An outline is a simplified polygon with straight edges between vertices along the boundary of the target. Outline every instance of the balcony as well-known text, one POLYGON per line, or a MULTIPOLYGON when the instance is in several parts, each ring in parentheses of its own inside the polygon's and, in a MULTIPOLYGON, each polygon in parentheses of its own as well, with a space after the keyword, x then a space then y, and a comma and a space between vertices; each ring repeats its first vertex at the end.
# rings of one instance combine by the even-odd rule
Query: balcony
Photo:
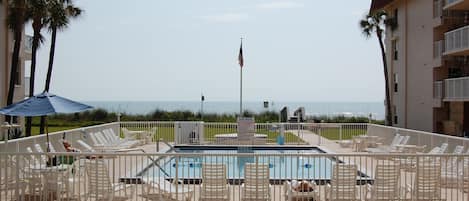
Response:
POLYGON ((458 78, 446 79, 444 82, 444 90, 445 95, 444 97, 444 101, 469 101, 469 77, 460 77, 462 78, 458 78))
POLYGON ((456 10, 465 10, 469 9, 469 1, 461 0, 446 0, 445 3, 445 7, 444 5, 443 9, 456 10))
POLYGON ((442 21, 443 15, 443 0, 437 0, 433 2, 433 15, 434 27, 435 27, 439 26, 443 24, 443 19, 442 21))
POLYGON ((433 107, 441 107, 441 104, 443 96, 443 81, 438 81, 434 82, 433 93, 433 97, 434 101, 433 107))
POLYGON ((444 40, 438 40, 440 41, 435 41, 433 44, 433 62, 432 66, 435 67, 439 67, 443 65, 442 60, 442 58, 445 48, 444 40))
POLYGON ((29 35, 25 35, 24 39, 25 40, 21 42, 24 44, 24 50, 25 58, 27 59, 31 59, 32 49, 32 45, 33 37, 29 35))
POLYGON ((469 25, 454 30, 449 32, 445 33, 445 48, 444 55, 458 56, 459 55, 468 55, 469 53, 469 25))

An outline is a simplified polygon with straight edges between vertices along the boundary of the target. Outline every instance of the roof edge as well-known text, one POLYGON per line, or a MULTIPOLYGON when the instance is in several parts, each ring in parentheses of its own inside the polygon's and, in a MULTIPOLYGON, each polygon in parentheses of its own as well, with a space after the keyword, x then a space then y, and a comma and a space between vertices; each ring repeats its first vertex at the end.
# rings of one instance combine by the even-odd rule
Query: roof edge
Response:
POLYGON ((372 0, 370 7, 370 13, 383 8, 394 1, 395 0, 372 0))

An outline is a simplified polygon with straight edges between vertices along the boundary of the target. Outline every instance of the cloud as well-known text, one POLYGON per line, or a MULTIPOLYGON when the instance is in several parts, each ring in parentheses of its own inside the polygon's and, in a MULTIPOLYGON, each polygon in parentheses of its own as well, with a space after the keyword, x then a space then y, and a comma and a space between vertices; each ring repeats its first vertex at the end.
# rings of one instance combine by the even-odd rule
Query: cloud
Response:
POLYGON ((273 2, 258 4, 257 7, 261 9, 283 9, 296 8, 300 8, 304 7, 304 5, 300 3, 291 1, 275 1, 277 2, 273 2))
POLYGON ((227 23, 244 21, 248 19, 248 15, 244 13, 228 13, 224 14, 216 15, 200 16, 199 18, 204 20, 214 22, 218 22, 227 23))

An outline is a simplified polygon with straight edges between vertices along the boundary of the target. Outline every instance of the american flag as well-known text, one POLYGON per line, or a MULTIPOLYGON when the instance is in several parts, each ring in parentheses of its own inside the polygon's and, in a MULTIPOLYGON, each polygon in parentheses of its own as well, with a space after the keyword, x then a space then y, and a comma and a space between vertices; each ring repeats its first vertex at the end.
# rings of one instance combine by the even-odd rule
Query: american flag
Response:
POLYGON ((244 63, 242 48, 242 41, 241 43, 239 52, 238 61, 238 62, 241 68, 243 67, 244 63))

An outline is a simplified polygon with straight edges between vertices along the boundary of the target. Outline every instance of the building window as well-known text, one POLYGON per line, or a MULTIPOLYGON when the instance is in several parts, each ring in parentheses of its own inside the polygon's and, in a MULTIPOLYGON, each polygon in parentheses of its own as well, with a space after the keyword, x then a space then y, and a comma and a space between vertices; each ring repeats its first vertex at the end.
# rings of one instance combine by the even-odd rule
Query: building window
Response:
POLYGON ((396 9, 398 8, 394 9, 393 15, 394 21, 395 19, 395 23, 397 26, 398 18, 398 9, 396 9))
POLYGON ((393 60, 398 60, 398 51, 397 44, 397 40, 392 40, 392 54, 393 60))
POLYGON ((398 124, 398 116, 396 115, 394 115, 394 124, 398 124))
POLYGON ((393 88, 394 86, 394 92, 396 92, 397 94, 398 90, 398 74, 396 73, 395 72, 393 78, 394 84, 393 88))
POLYGON ((394 105, 392 110, 393 110, 392 114, 394 114, 393 118, 394 116, 394 124, 398 124, 398 122, 397 109, 395 105, 394 105))

